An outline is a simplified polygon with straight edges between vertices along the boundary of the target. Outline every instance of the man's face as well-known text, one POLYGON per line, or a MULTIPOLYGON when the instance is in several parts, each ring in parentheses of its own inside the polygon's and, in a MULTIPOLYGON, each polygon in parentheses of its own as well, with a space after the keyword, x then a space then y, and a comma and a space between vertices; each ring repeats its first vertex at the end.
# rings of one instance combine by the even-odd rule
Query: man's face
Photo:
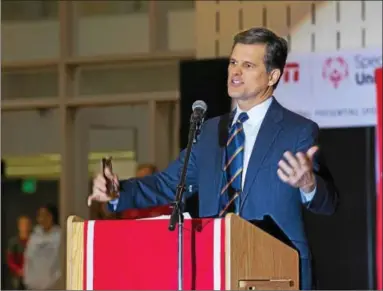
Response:
POLYGON ((235 100, 245 100, 259 97, 264 95, 269 88, 270 84, 270 78, 265 66, 264 61, 266 45, 262 44, 252 44, 250 45, 237 43, 234 47, 231 56, 230 63, 228 69, 228 95, 235 100))

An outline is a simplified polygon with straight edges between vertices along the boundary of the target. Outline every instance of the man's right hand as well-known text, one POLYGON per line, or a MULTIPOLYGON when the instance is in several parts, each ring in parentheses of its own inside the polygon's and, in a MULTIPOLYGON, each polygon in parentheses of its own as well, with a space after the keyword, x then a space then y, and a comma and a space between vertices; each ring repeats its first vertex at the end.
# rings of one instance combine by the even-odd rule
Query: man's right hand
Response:
MULTIPOLYGON (((105 202, 107 202, 111 200, 111 199, 107 194, 106 184, 106 180, 103 175, 104 174, 100 173, 94 178, 93 183, 93 188, 92 193, 88 198, 88 206, 91 206, 92 201, 105 202)), ((110 169, 105 169, 105 175, 110 179, 112 179, 118 189, 119 187, 119 183, 118 178, 116 175, 112 175, 109 170, 110 169)))

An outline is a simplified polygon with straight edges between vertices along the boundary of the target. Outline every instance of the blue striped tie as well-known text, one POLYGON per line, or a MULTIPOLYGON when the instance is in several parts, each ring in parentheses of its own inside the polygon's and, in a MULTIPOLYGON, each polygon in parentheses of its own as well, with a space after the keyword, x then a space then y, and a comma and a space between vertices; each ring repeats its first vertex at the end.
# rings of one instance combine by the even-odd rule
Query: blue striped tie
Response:
POLYGON ((239 196, 242 190, 242 176, 243 168, 244 152, 245 134, 243 130, 243 123, 249 118, 246 112, 242 112, 239 116, 237 120, 232 126, 229 133, 229 138, 226 145, 226 163, 223 170, 226 171, 228 180, 227 184, 222 188, 221 195, 227 193, 230 186, 234 193, 225 208, 221 210, 220 216, 222 216, 233 202, 235 207, 235 213, 239 213, 239 196))

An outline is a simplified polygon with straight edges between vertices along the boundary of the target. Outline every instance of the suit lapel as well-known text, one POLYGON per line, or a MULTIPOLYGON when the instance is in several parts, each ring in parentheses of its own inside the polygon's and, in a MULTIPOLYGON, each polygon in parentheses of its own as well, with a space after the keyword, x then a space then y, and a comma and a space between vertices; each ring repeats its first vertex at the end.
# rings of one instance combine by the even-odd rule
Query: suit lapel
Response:
POLYGON ((279 133, 281 129, 280 123, 282 119, 283 115, 282 107, 280 106, 278 102, 274 99, 262 123, 252 151, 247 170, 241 203, 241 210, 250 191, 249 191, 251 187, 254 182, 258 172, 267 154, 279 133))

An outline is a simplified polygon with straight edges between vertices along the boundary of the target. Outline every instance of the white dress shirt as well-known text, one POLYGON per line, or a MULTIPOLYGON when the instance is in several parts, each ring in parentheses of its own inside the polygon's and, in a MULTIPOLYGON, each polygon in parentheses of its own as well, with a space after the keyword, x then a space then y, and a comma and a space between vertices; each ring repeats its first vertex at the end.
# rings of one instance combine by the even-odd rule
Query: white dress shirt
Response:
MULTIPOLYGON (((248 111, 247 112, 249 119, 243 123, 243 129, 245 134, 244 157, 242 177, 242 190, 244 187, 244 185, 248 166, 251 154, 257 137, 263 120, 273 100, 273 96, 265 101, 255 106, 248 111)), ((316 187, 312 192, 308 193, 301 192, 302 202, 305 203, 310 202, 314 196, 316 189, 316 187)), ((236 105, 236 113, 233 120, 233 124, 236 122, 239 116, 243 111, 236 105)))

